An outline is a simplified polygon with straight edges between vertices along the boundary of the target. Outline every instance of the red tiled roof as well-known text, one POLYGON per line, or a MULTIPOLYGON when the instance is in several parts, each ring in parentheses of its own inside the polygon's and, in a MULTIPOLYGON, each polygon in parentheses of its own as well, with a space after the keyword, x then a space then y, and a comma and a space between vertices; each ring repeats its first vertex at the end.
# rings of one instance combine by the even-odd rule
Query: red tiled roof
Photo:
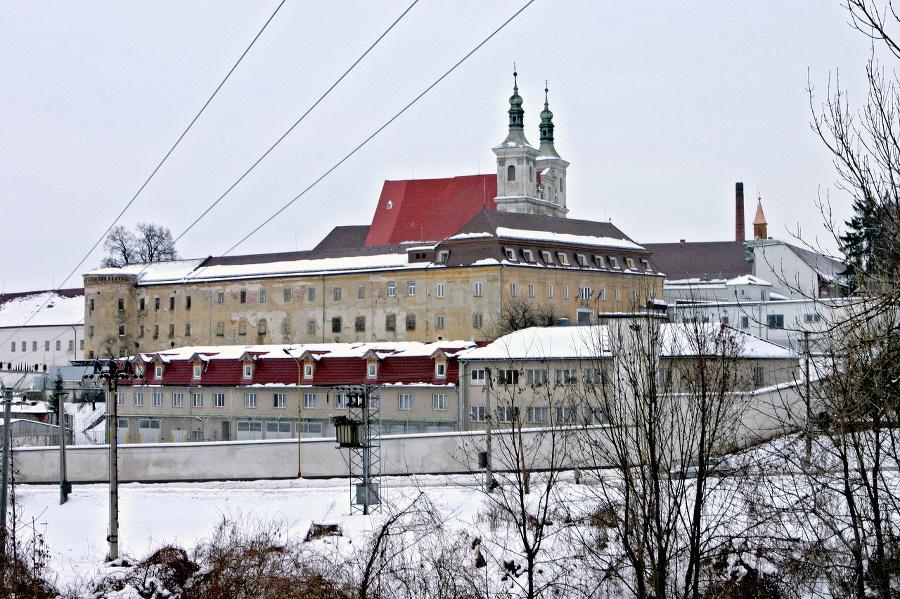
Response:
POLYGON ((439 241, 453 234, 483 209, 496 210, 497 183, 495 174, 488 174, 439 179, 385 181, 375 214, 365 242, 366 246, 383 245, 408 242, 439 241))

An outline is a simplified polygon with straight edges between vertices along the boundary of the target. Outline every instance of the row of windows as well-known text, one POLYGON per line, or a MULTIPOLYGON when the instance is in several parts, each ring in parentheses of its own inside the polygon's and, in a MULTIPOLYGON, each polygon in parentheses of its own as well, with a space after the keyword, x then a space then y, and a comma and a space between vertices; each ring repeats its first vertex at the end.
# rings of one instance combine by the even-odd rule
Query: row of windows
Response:
MULTIPOLYGON (((524 422, 536 424, 549 424, 551 415, 551 407, 543 405, 527 406, 524 413, 524 422)), ((522 418, 523 414, 519 406, 501 406, 495 409, 494 418, 499 422, 517 422, 522 418)), ((554 411, 555 418, 554 423, 574 423, 579 422, 579 409, 575 406, 557 406, 554 411)), ((582 414, 583 422, 589 424, 606 423, 607 419, 600 408, 586 408, 582 414)), ((469 417, 471 422, 485 422, 487 418, 487 411, 485 406, 470 406, 469 417)))
MULTIPOLYGON (((14 354, 17 350, 18 342, 12 341, 10 344, 10 351, 14 354)), ((44 351, 51 351, 51 340, 44 340, 44 351)), ((55 340, 55 351, 62 351, 62 340, 55 340)), ((68 340, 68 351, 75 351, 75 340, 68 340)), ((27 352, 28 342, 25 341, 20 341, 21 352, 27 352)), ((31 351, 34 352, 38 351, 38 341, 31 341, 31 351)), ((79 340, 79 349, 84 350, 84 339, 79 340)))
MULTIPOLYGON (((547 369, 497 369, 496 374, 496 382, 502 385, 518 385, 521 379, 527 386, 545 386, 550 380, 551 371, 547 369)), ((608 375, 604 368, 585 368, 580 376, 578 368, 560 368, 552 371, 556 376, 552 379, 556 385, 576 385, 582 378, 584 383, 589 385, 608 384, 608 375)), ((470 373, 470 385, 485 385, 486 379, 486 369, 473 369, 470 373)))
MULTIPOLYGON (((563 251, 559 251, 523 249, 517 250, 511 247, 504 247, 505 258, 511 262, 520 262, 528 264, 538 264, 537 256, 539 255, 542 263, 547 266, 570 266, 574 264, 583 268, 590 268, 594 267, 606 270, 636 270, 636 258, 624 257, 621 264, 619 257, 596 255, 589 255, 578 253, 571 254, 563 251), (570 261, 571 255, 575 261, 570 261)), ((649 260, 640 258, 640 263, 644 272, 652 272, 649 260)))

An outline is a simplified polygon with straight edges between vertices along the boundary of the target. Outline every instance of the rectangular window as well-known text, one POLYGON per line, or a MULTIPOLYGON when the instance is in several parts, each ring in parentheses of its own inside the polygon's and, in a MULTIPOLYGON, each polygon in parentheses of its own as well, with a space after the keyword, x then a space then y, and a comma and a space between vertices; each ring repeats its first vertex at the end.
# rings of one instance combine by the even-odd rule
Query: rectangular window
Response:
POLYGON ((445 297, 445 287, 444 283, 437 283, 436 288, 436 297, 441 298, 445 297))
POLYGON ((517 260, 515 252, 516 251, 512 248, 504 248, 504 252, 507 259, 511 261, 516 262, 517 260))
POLYGON ((408 314, 406 317, 406 330, 409 331, 415 330, 416 324, 416 314, 408 314))
POLYGON ((267 303, 267 291, 264 289, 260 289, 259 294, 259 302, 262 303, 267 303))
POLYGON ((133 404, 138 407, 143 406, 143 392, 134 392, 133 395, 133 404))
POLYGON ((240 320, 238 324, 238 335, 246 335, 246 331, 247 325, 246 321, 242 320, 240 320))
MULTIPOLYGON (((126 334, 126 329, 125 325, 120 325, 118 328, 118 335, 123 338, 126 334)), ((25 342, 23 342, 22 351, 25 351, 25 342)))
POLYGON ((334 398, 334 409, 347 409, 347 395, 342 393, 335 393, 334 398))
POLYGON ((140 298, 139 301, 139 311, 143 312, 144 310, 145 312, 145 302, 146 304, 145 298, 140 298))
POLYGON ((243 363, 243 378, 247 379, 252 378, 253 374, 253 363, 243 363))
POLYGON ((482 282, 475 282, 474 285, 474 294, 477 298, 478 297, 482 296, 482 282))
POLYGON ((172 393, 172 403, 173 407, 184 407, 184 393, 172 393))
MULTIPOLYGON (((175 335, 175 325, 170 323, 168 333, 169 338, 173 338, 175 335)), ((123 333, 124 335, 124 330, 123 333)))
POLYGON ((190 311, 192 304, 192 300, 191 296, 187 295, 189 296, 185 296, 185 308, 190 311))
POLYGON ((223 292, 218 292, 217 297, 217 303, 221 305, 225 303, 225 293, 223 292))
POLYGON ((445 327, 445 319, 444 315, 440 314, 436 315, 435 328, 438 330, 443 330, 445 327))
POLYGON ((286 408, 286 397, 285 393, 273 393, 273 408, 286 408))
POLYGON ((282 334, 285 335, 291 335, 292 330, 291 327, 291 323, 290 319, 285 318, 282 322, 282 334))
POLYGON ((342 292, 341 287, 333 287, 333 297, 334 301, 340 301, 342 298, 342 292))
POLYGON ((283 289, 283 301, 286 302, 290 302, 292 298, 292 288, 288 287, 283 289))
POLYGON ((605 369, 601 368, 586 368, 584 379, 586 384, 591 385, 604 385, 608 384, 608 377, 605 369))
POLYGON ((153 398, 152 402, 154 407, 162 407, 164 400, 162 392, 153 392, 153 398))
POLYGON ((359 316, 355 318, 355 330, 358 332, 364 332, 366 327, 365 326, 365 316, 359 316))
POLYGON ((93 311, 94 309, 94 300, 93 298, 89 300, 89 311, 93 311))
POLYGON ((529 249, 523 249, 522 252, 523 257, 527 263, 534 263, 535 261, 533 251, 529 249))
POLYGON ((388 297, 395 297, 396 295, 396 283, 392 281, 387 283, 387 291, 388 297))
POLYGON ((93 325, 90 325, 88 328, 88 336, 92 338, 93 338, 94 334, 94 329, 93 325))
POLYGON ((584 286, 580 286, 579 289, 579 300, 589 300, 593 294, 592 288, 584 286))
POLYGON ((587 263, 586 256, 582 254, 577 254, 576 257, 579 266, 582 267, 586 267, 587 263))
POLYGON ((342 329, 342 322, 341 317, 332 317, 331 322, 331 329, 333 333, 340 333, 342 329))
POLYGON ((754 367, 753 369, 754 387, 762 387, 766 385, 765 368, 763 367, 754 367))
POLYGON ((497 408, 497 420, 500 422, 512 422, 516 420, 518 416, 519 411, 517 406, 501 406, 497 408))
POLYGON ((309 287, 308 290, 308 299, 309 301, 313 301, 316 299, 316 295, 315 288, 313 287, 309 287))
POLYGON ((304 364, 304 378, 313 378, 314 374, 314 365, 308 362, 304 364))
POLYGON ((258 322, 258 335, 266 335, 267 333, 267 320, 263 319, 258 322))
POLYGON ((216 335, 220 337, 224 336, 224 322, 220 321, 221 322, 217 322, 216 329, 216 335))
POLYGON ((529 289, 528 291, 530 299, 535 297, 535 285, 533 284, 529 284, 529 289))
POLYGON ((366 289, 365 285, 359 285, 358 288, 358 299, 364 299, 366 295, 366 289))
POLYGON ((158 378, 162 378, 163 374, 163 370, 164 368, 162 364, 159 364, 155 365, 155 378, 160 379, 158 378))
POLYGON ((633 302, 637 302, 637 290, 633 289, 631 291, 631 301, 633 302))
POLYGON ((245 408, 257 408, 257 393, 245 393, 245 408))
POLYGON ((303 409, 310 409, 316 407, 316 393, 303 393, 303 409))
POLYGON ((12 342, 11 343, 11 352, 15 353, 16 351, 16 342, 14 341, 12 342))
POLYGON ((438 378, 445 378, 447 370, 447 365, 445 360, 440 360, 435 362, 435 376, 438 378))
POLYGON ((159 325, 157 324, 155 325, 154 326, 154 330, 153 339, 158 339, 159 337, 159 325))
POLYGON ((563 288, 563 299, 568 300, 569 298, 569 289, 568 285, 564 285, 563 288))
POLYGON ((605 288, 600 288, 598 291, 598 300, 601 301, 605 301, 606 297, 605 288))
POLYGON ((170 295, 169 300, 169 310, 172 311, 175 309, 175 297, 170 295))
POLYGON ((367 378, 377 378, 377 362, 371 361, 367 363, 367 378))
POLYGON ((192 403, 193 407, 203 407, 203 393, 192 393, 192 403))
POLYGON ((437 411, 442 411, 448 409, 447 394, 433 394, 433 409, 437 411))
POLYGON ((577 422, 578 418, 578 411, 576 407, 572 406, 558 406, 556 409, 556 422, 560 424, 572 424, 577 422))
POLYGON ((577 384, 578 378, 578 374, 576 369, 556 369, 556 385, 572 385, 577 384))
POLYGON ((161 310, 160 309, 160 297, 155 297, 154 300, 154 309, 157 311, 161 310))
POLYGON ((477 329, 481 329, 483 325, 483 323, 482 314, 478 313, 474 313, 476 314, 473 314, 473 328, 477 329))
POLYGON ((61 341, 59 340, 57 340, 55 345, 56 349, 56 351, 61 351, 61 341))
POLYGON ((125 396, 124 392, 117 392, 116 395, 116 401, 117 405, 124 405, 125 403, 125 396))
POLYGON ((214 393, 214 398, 213 396, 214 402, 213 407, 225 407, 225 393, 214 393))
POLYGON ((308 321, 307 332, 309 334, 315 334, 316 330, 316 323, 315 319, 309 319, 308 321))
POLYGON ((185 323, 185 336, 190 336, 191 334, 191 326, 189 323, 185 323))
POLYGON ((240 303, 244 304, 247 300, 247 294, 246 290, 241 290, 239 294, 239 299, 240 303))
POLYGON ((784 329, 784 315, 780 314, 771 314, 767 316, 767 325, 769 328, 784 329))
POLYGON ((598 255, 594 255, 593 258, 595 263, 598 268, 605 269, 606 265, 603 257, 598 255))
POLYGON ((408 394, 400 393, 399 396, 399 404, 398 409, 402 411, 411 411, 413 407, 413 398, 412 394, 408 394))
POLYGON ((633 259, 631 258, 625 258, 626 268, 630 270, 634 270, 635 268, 635 263, 633 259))
POLYGON ((46 341, 45 342, 45 350, 43 351, 50 351, 50 341, 48 340, 46 341))
POLYGON ((552 257, 552 253, 549 251, 541 251, 542 260, 546 265, 550 265, 554 264, 553 258, 552 257))
POLYGON ((549 419, 549 408, 546 406, 530 406, 527 410, 527 420, 531 423, 546 424, 549 419))
POLYGON ((123 298, 119 298, 118 301, 118 311, 123 312, 125 311, 125 301, 123 298))
POLYGON ((621 300, 621 292, 619 288, 616 288, 615 291, 615 302, 620 302, 621 300))
POLYGON ((553 286, 552 284, 548 284, 548 299, 553 299, 554 295, 554 291, 553 286))
POLYGON ((145 331, 144 325, 139 325, 138 330, 138 337, 143 339, 145 331))
POLYGON ((562 252, 557 252, 557 256, 558 260, 561 265, 568 266, 569 264, 568 256, 566 253, 562 252))
POLYGON ((486 410, 485 406, 470 406, 470 420, 473 422, 482 422, 486 421, 486 410))
POLYGON ((515 282, 511 282, 510 285, 510 296, 512 297, 516 297, 517 293, 517 283, 515 282))
POLYGON ((526 372, 526 380, 528 385, 535 386, 539 386, 546 385, 548 378, 548 370, 544 369, 528 369, 526 372))
POLYGON ((499 369, 498 374, 499 384, 504 385, 514 385, 518 384, 518 378, 519 372, 515 369, 499 369))
POLYGON ((409 296, 415 296, 416 292, 416 282, 414 281, 408 281, 407 294, 409 296))
POLYGON ((201 378, 202 374, 202 364, 194 364, 193 367, 193 379, 197 379, 201 378))
POLYGON ((476 370, 472 370, 470 374, 470 379, 471 385, 485 385, 485 381, 486 371, 483 369, 478 369, 476 370))
POLYGON ((392 314, 388 314, 385 318, 385 327, 386 331, 391 332, 396 331, 396 315, 392 314))

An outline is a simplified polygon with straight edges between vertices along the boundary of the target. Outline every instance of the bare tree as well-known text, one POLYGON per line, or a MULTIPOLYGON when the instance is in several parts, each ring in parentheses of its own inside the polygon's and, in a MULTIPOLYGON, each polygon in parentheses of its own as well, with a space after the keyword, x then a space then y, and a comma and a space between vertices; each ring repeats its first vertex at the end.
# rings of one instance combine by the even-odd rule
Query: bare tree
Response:
POLYGON ((134 234, 122 225, 113 228, 104 242, 104 248, 109 254, 102 262, 102 267, 119 267, 134 263, 145 263, 166 261, 178 259, 178 254, 174 246, 172 234, 167 227, 151 223, 138 223, 134 234))
POLYGON ((585 461, 608 468, 593 485, 593 518, 615 534, 616 544, 589 537, 583 545, 587 560, 595 567, 598 584, 618 584, 635 598, 701 597, 701 566, 720 545, 737 533, 727 522, 728 514, 734 514, 740 498, 738 479, 722 477, 716 457, 735 448, 739 420, 746 406, 744 369, 740 367, 741 343, 732 329, 716 324, 701 323, 664 325, 650 318, 616 322, 597 329, 596 356, 612 354, 613 358, 595 363, 597 372, 583 398, 585 409, 599 414, 607 424, 585 429, 585 461), (716 505, 710 503, 715 493, 716 505))
POLYGON ((492 337, 496 338, 518 330, 533 327, 553 326, 557 323, 558 317, 552 305, 548 304, 539 304, 526 298, 509 298, 502 307, 496 328, 492 337))

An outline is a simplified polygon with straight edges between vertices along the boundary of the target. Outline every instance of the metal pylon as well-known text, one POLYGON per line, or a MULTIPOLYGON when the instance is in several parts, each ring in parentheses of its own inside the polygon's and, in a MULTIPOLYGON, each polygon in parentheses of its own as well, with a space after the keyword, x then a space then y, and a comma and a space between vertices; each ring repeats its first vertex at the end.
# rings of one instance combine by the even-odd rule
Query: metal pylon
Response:
POLYGON ((358 513, 368 514, 377 509, 381 502, 381 437, 380 398, 377 387, 365 386, 350 394, 356 401, 351 400, 348 404, 349 419, 363 423, 363 439, 360 446, 349 448, 349 454, 351 504, 351 514, 358 513))

